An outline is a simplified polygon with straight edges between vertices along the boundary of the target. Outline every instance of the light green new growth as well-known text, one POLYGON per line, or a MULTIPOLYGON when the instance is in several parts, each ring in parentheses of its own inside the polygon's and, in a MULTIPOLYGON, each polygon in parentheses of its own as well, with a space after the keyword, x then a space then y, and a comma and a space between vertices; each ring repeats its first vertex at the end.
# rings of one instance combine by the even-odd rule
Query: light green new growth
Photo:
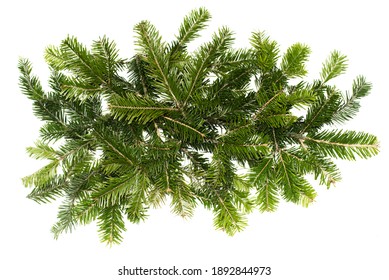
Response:
POLYGON ((40 138, 34 146, 26 149, 31 157, 48 160, 48 164, 33 174, 23 179, 24 184, 33 189, 28 197, 40 203, 47 203, 59 198, 63 201, 58 213, 58 222, 51 228, 56 238, 63 232, 69 232, 79 225, 97 221, 101 240, 110 244, 122 242, 125 220, 135 223, 145 220, 149 207, 159 207, 168 201, 174 213, 183 217, 191 217, 196 206, 200 204, 214 212, 214 226, 232 235, 247 225, 245 215, 255 209, 262 211, 275 211, 281 199, 306 206, 315 200, 316 192, 304 175, 311 174, 323 185, 328 187, 340 180, 340 173, 332 159, 354 160, 358 157, 368 158, 378 153, 377 137, 367 133, 330 128, 334 124, 342 124, 354 117, 359 110, 361 98, 369 94, 372 85, 361 76, 355 79, 351 93, 344 94, 328 82, 346 71, 346 57, 335 50, 324 63, 319 79, 309 82, 301 79, 308 73, 305 64, 311 51, 307 45, 296 43, 281 54, 277 43, 262 32, 254 32, 250 40, 252 47, 245 49, 233 49, 233 33, 226 27, 221 28, 194 52, 189 52, 187 47, 206 26, 211 17, 207 10, 200 8, 186 16, 174 41, 169 43, 163 40, 155 27, 145 20, 135 26, 137 50, 133 57, 126 59, 120 58, 114 42, 102 37, 95 41, 89 50, 73 37, 68 37, 57 47, 47 47, 45 58, 51 70, 50 91, 44 91, 37 77, 33 76, 30 62, 24 58, 19 61, 21 91, 33 102, 34 114, 44 122, 40 130, 40 138), (237 169, 240 165, 246 168, 246 174, 238 174, 237 169))

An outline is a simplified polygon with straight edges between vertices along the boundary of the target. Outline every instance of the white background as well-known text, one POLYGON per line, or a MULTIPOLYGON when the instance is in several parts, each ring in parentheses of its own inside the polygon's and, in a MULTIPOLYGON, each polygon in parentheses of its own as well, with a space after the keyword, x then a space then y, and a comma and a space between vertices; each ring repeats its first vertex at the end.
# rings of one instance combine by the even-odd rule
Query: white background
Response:
MULTIPOLYGON (((270 277, 236 276, 227 279, 318 279, 389 279, 387 267, 389 259, 388 200, 388 89, 388 55, 387 28, 389 24, 384 1, 244 1, 121 1, 117 0, 73 1, 13 0, 0 3, 0 72, 1 167, 0 232, 0 279, 152 279, 148 277, 119 277, 116 270, 123 266, 151 268, 160 267, 201 268, 210 270, 212 266, 272 266, 273 273, 270 277), (32 145, 38 137, 39 123, 32 113, 31 104, 18 90, 17 57, 27 57, 33 62, 35 74, 42 78, 45 86, 48 70, 43 59, 44 48, 52 44, 57 45, 68 34, 77 36, 80 41, 88 45, 103 34, 116 41, 122 57, 130 57, 134 52, 132 27, 141 20, 147 19, 155 24, 166 40, 172 39, 183 17, 192 9, 201 6, 207 7, 213 16, 208 30, 202 33, 206 39, 221 25, 226 25, 236 32, 236 47, 248 46, 251 31, 264 30, 285 49, 294 42, 307 43, 313 51, 308 66, 311 78, 318 77, 322 62, 334 48, 349 56, 349 68, 347 74, 337 79, 336 83, 343 89, 350 89, 352 79, 359 74, 365 75, 374 87, 371 95, 363 100, 361 112, 346 128, 365 131, 377 135, 381 143, 381 153, 372 159, 353 162, 339 162, 343 177, 342 181, 329 191, 317 185, 318 194, 317 202, 307 209, 294 205, 282 203, 278 211, 270 214, 253 213, 249 217, 249 225, 245 231, 231 238, 213 229, 211 214, 200 207, 192 220, 185 221, 171 214, 168 207, 151 211, 149 219, 141 225, 128 224, 123 244, 110 248, 99 242, 95 224, 79 228, 71 234, 63 235, 56 242, 50 232, 50 227, 56 220, 56 205, 39 205, 25 198, 29 191, 22 186, 20 178, 38 169, 42 163, 26 157, 25 147, 32 145)), ((213 275, 181 279, 222 279, 213 275)))

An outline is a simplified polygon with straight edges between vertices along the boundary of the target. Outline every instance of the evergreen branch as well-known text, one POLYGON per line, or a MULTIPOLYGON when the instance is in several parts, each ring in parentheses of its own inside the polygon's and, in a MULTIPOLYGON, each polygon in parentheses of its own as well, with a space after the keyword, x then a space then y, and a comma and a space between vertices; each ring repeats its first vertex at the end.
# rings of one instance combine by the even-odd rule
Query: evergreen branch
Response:
POLYGON ((26 150, 30 157, 34 157, 36 159, 47 159, 53 161, 57 160, 58 158, 58 152, 53 148, 41 141, 38 141, 35 143, 35 147, 27 147, 26 150))
POLYGON ((78 79, 70 77, 67 77, 63 79, 62 84, 62 92, 66 94, 67 97, 72 98, 77 98, 81 101, 85 101, 88 97, 95 95, 101 94, 104 91, 102 87, 87 83, 78 79))
POLYGON ((97 201, 95 200, 84 200, 79 203, 79 209, 78 211, 75 219, 79 221, 82 224, 87 224, 93 221, 98 217, 100 209, 97 205, 97 201))
POLYGON ((18 67, 21 74, 19 78, 19 84, 21 88, 23 93, 33 100, 39 100, 45 95, 42 87, 37 77, 31 75, 32 71, 32 66, 30 61, 29 60, 20 58, 18 62, 18 67))
POLYGON ((284 193, 284 198, 287 200, 297 203, 300 199, 300 195, 296 187, 292 182, 294 181, 291 176, 295 175, 291 173, 287 167, 287 166, 283 157, 283 153, 279 153, 279 160, 280 162, 279 167, 280 177, 282 181, 283 185, 282 184, 283 188, 282 189, 284 193))
POLYGON ((273 167, 273 159, 269 157, 263 159, 258 162, 256 166, 250 168, 249 179, 251 183, 255 185, 259 185, 261 182, 265 181, 273 167))
POLYGON ((206 22, 210 20, 211 16, 209 12, 204 8, 199 8, 199 9, 191 11, 184 19, 179 29, 179 33, 177 37, 178 45, 181 46, 185 46, 191 41, 198 37, 198 32, 202 30, 206 27, 206 22))
POLYGON ((273 96, 257 110, 258 111, 254 114, 253 119, 257 119, 259 118, 261 113, 273 102, 282 94, 284 94, 284 92, 283 91, 279 91, 273 96))
POLYGON ((294 166, 294 162, 289 159, 287 155, 282 151, 280 151, 279 156, 279 163, 277 167, 281 184, 281 188, 284 199, 300 204, 306 208, 311 202, 313 202, 317 194, 310 184, 300 175, 296 171, 294 166))
POLYGON ((116 49, 116 45, 113 41, 109 41, 109 39, 105 36, 98 40, 93 42, 92 48, 92 52, 96 57, 100 58, 105 66, 106 75, 107 79, 107 84, 111 86, 113 76, 116 71, 116 69, 119 65, 118 56, 118 52, 116 49))
POLYGON ((201 132, 189 125, 179 121, 166 116, 161 116, 165 119, 177 124, 186 128, 190 129, 190 130, 195 132, 203 138, 207 137, 206 136, 205 134, 201 132))
POLYGON ((35 147, 31 147, 27 148, 27 151, 31 157, 35 157, 37 159, 48 159, 51 161, 49 163, 31 175, 27 176, 22 179, 24 186, 35 186, 35 188, 45 187, 50 184, 52 180, 56 178, 57 170, 60 166, 65 167, 65 161, 78 156, 82 159, 82 156, 78 155, 78 152, 83 150, 85 146, 89 145, 88 141, 82 145, 78 145, 72 149, 68 151, 63 152, 57 151, 45 144, 41 142, 37 142, 35 147))
POLYGON ((32 74, 31 62, 19 58, 19 84, 22 93, 31 100, 34 114, 44 122, 40 130, 40 138, 33 147, 26 148, 29 156, 50 161, 36 172, 22 179, 24 186, 33 188, 27 197, 39 203, 50 202, 58 198, 64 200, 58 210, 58 220, 52 229, 55 239, 63 232, 71 232, 76 226, 97 220, 101 240, 110 244, 122 242, 125 229, 124 217, 134 224, 146 219, 149 207, 160 207, 169 195, 172 212, 183 217, 191 217, 198 202, 214 213, 214 227, 232 235, 247 225, 246 214, 256 208, 261 211, 275 211, 281 199, 305 206, 314 201, 317 194, 305 176, 310 175, 328 187, 340 180, 340 173, 332 158, 353 160, 357 157, 368 158, 379 153, 378 138, 368 133, 326 128, 353 119, 360 107, 360 100, 371 92, 371 85, 360 75, 353 81, 351 94, 342 94, 337 87, 325 84, 346 70, 346 57, 335 50, 324 63, 319 80, 294 82, 291 78, 306 76, 306 62, 311 49, 299 42, 287 48, 279 63, 279 45, 262 32, 252 33, 250 49, 232 49, 233 33, 225 27, 219 29, 209 42, 203 44, 193 53, 186 46, 198 36, 211 17, 204 7, 193 11, 185 17, 173 42, 165 43, 156 28, 145 20, 135 26, 137 53, 128 60, 120 58, 115 43, 104 36, 93 42, 90 51, 75 38, 68 36, 59 46, 46 48, 45 58, 51 69, 49 81, 50 91, 45 92, 38 78, 32 74))
POLYGON ((262 72, 269 72, 272 68, 276 66, 277 61, 279 57, 279 48, 277 42, 272 40, 263 32, 256 32, 252 34, 250 41, 255 51, 256 57, 256 63, 262 72))
POLYGON ((246 129, 251 130, 254 124, 252 123, 254 122, 249 122, 245 124, 232 129, 227 131, 223 134, 220 135, 216 138, 217 140, 230 137, 234 137, 235 135, 239 135, 242 129, 246 129))
POLYGON ((342 74, 346 71, 347 67, 347 57, 343 55, 338 51, 333 51, 328 59, 323 64, 322 72, 320 74, 321 80, 324 84, 325 83, 334 78, 342 74))
POLYGON ((172 186, 172 190, 171 194, 172 198, 171 205, 173 208, 173 212, 178 215, 179 215, 184 218, 191 217, 193 216, 193 212, 196 205, 196 202, 190 189, 189 186, 182 181, 180 184, 176 184, 172 186))
POLYGON ((69 37, 62 41, 61 48, 62 53, 64 57, 67 62, 65 66, 75 71, 75 73, 88 77, 91 75, 97 79, 103 84, 106 84, 106 82, 99 72, 97 68, 96 60, 92 56, 83 45, 79 43, 77 39, 73 37, 69 37))
POLYGON ((328 188, 332 185, 335 185, 335 183, 340 181, 341 177, 339 171, 337 167, 330 159, 323 157, 318 154, 312 153, 304 149, 303 151, 299 150, 289 149, 283 149, 283 153, 284 153, 291 158, 295 159, 296 164, 295 166, 300 174, 304 174, 313 173, 316 180, 320 176, 320 184, 326 185, 328 188))
POLYGON ((130 123, 134 121, 145 124, 154 120, 168 112, 177 111, 181 111, 177 108, 171 107, 166 107, 161 104, 157 103, 150 98, 146 96, 139 96, 135 94, 128 94, 125 96, 112 95, 109 101, 108 107, 110 108, 117 119, 126 119, 130 123))
POLYGON ((219 34, 214 34, 212 42, 205 45, 201 47, 198 53, 194 59, 193 65, 189 71, 189 75, 191 78, 189 83, 188 90, 184 104, 185 105, 194 93, 194 89, 198 88, 204 78, 208 73, 211 68, 210 67, 211 62, 225 50, 229 47, 233 39, 232 36, 232 32, 226 28, 219 29, 219 34))
POLYGON ((128 201, 125 207, 126 207, 125 212, 129 220, 134 223, 138 223, 146 218, 146 213, 147 209, 144 204, 147 202, 147 194, 148 196, 150 186, 152 186, 150 180, 147 175, 143 172, 136 174, 135 181, 135 186, 133 191, 128 197, 128 201))
POLYGON ((74 204, 74 200, 67 200, 61 205, 60 205, 57 217, 58 218, 58 222, 52 226, 51 232, 54 234, 54 238, 57 239, 61 233, 67 232, 71 233, 77 224, 76 215, 77 215, 76 210, 76 208, 74 204))
POLYGON ((129 173, 119 177, 112 177, 107 180, 103 186, 103 188, 97 192, 94 193, 92 197, 96 201, 98 201, 101 207, 105 207, 109 205, 114 205, 118 203, 120 199, 122 199, 125 195, 131 191, 134 183, 134 178, 136 175, 132 173, 129 173))
POLYGON ((35 187, 27 196, 27 198, 31 199, 38 203, 46 203, 50 202, 63 195, 64 190, 67 187, 68 183, 65 179, 64 177, 56 176, 55 177, 44 184, 39 185, 35 185, 35 187))
POLYGON ((285 114, 276 114, 268 116, 263 116, 259 121, 259 123, 264 123, 268 125, 270 127, 277 128, 284 127, 288 127, 298 120, 296 119, 299 119, 295 116, 289 113, 285 114))
POLYGON ((252 212, 255 206, 255 203, 252 198, 251 195, 248 184, 242 177, 235 176, 233 183, 234 187, 230 191, 232 202, 232 204, 244 215, 252 212), (242 188, 241 190, 242 186, 244 186, 243 189, 242 188))
POLYGON ((111 105, 109 103, 109 107, 112 108, 116 108, 132 110, 154 110, 159 111, 157 110, 168 111, 181 111, 177 108, 159 107, 149 107, 133 106, 129 106, 111 105))
POLYGON ((260 144, 248 144, 228 143, 222 143, 219 147, 220 150, 227 155, 233 158, 240 160, 247 160, 258 159, 268 152, 268 147, 270 146, 266 143, 260 144))
POLYGON ((171 79, 168 78, 168 74, 165 66, 162 59, 162 54, 165 47, 161 41, 161 37, 153 25, 146 21, 142 21, 141 23, 137 24, 134 28, 138 35, 138 39, 137 44, 141 46, 146 53, 149 54, 150 58, 148 61, 154 65, 156 69, 155 75, 160 78, 164 88, 173 99, 176 105, 180 104, 173 90, 171 83, 171 79))
POLYGON ((227 91, 230 92, 234 89, 244 89, 245 85, 246 87, 248 82, 251 76, 253 71, 251 67, 248 67, 244 69, 239 69, 236 71, 232 71, 228 74, 219 79, 213 83, 213 91, 214 91, 213 95, 216 97, 220 95, 223 91, 227 91))
POLYGON ((359 76, 353 81, 352 90, 352 95, 346 97, 338 111, 333 115, 333 121, 338 123, 342 123, 347 121, 353 118, 358 112, 360 107, 359 100, 366 96, 370 93, 372 86, 370 82, 369 84, 363 76, 359 76))
POLYGON ((43 90, 42 86, 38 78, 32 75, 32 66, 30 62, 26 59, 19 59, 18 66, 21 74, 19 78, 19 84, 21 88, 23 93, 30 99, 34 101, 34 111, 35 115, 39 117, 43 120, 54 121, 60 124, 64 127, 66 126, 66 119, 64 115, 62 110, 54 112, 48 107, 56 102, 54 100, 50 100, 50 95, 45 94, 43 90))
POLYGON ((273 141, 275 149, 275 151, 273 152, 278 153, 280 149, 277 137, 275 131, 275 129, 273 128, 271 129, 272 133, 273 141))
POLYGON ((330 156, 343 159, 351 160, 355 160, 355 154, 363 158, 368 158, 377 154, 379 150, 379 146, 377 138, 371 134, 360 132, 336 130, 324 131, 311 136, 302 136, 304 143, 325 156, 330 156))
POLYGON ((306 106, 312 106, 317 99, 317 98, 313 92, 308 88, 297 88, 297 89, 293 87, 292 91, 291 91, 287 97, 287 99, 290 105, 294 107, 294 108, 305 109, 306 106))
POLYGON ((99 230, 100 237, 103 242, 107 242, 110 245, 117 244, 122 241, 122 232, 125 231, 125 224, 124 224, 122 212, 119 205, 114 205, 112 206, 106 207, 100 210, 100 214, 98 218, 98 222, 99 230))
POLYGON ((146 96, 150 95, 149 94, 148 85, 147 87, 146 78, 144 71, 142 71, 142 63, 141 59, 139 55, 135 55, 134 61, 136 66, 136 67, 133 72, 138 75, 138 78, 142 87, 143 93, 146 96))
POLYGON ((50 67, 56 71, 61 71, 67 68, 67 60, 65 59, 63 54, 60 48, 54 46, 50 46, 46 48, 44 56, 45 60, 50 67))
POLYGON ((94 131, 94 132, 108 147, 122 158, 130 165, 134 165, 133 161, 125 155, 111 143, 101 134, 95 130, 94 131))
POLYGON ((66 128, 68 126, 67 123, 65 111, 61 110, 59 112, 55 112, 52 110, 48 108, 47 100, 41 99, 37 99, 34 103, 35 110, 34 111, 35 115, 39 116, 42 120, 47 121, 55 122, 62 126, 62 128, 66 128))
POLYGON ((237 231, 241 231, 247 226, 247 222, 245 218, 239 213, 234 206, 230 201, 226 200, 215 190, 215 194, 217 198, 215 213, 214 222, 215 227, 224 231, 229 235, 234 235, 237 231))
POLYGON ((257 191, 256 202, 259 206, 259 210, 262 212, 273 212, 277 210, 278 202, 279 204, 278 191, 278 186, 272 181, 267 178, 266 178, 264 182, 261 182, 261 184, 257 185, 257 191))
POLYGON ((301 44, 297 43, 287 49, 287 51, 282 59, 280 67, 285 74, 287 76, 291 78, 296 77, 300 77, 305 76, 307 72, 304 64, 307 60, 310 53, 310 48, 306 45, 301 44))
POLYGON ((334 121, 333 117, 339 109, 341 105, 341 96, 339 92, 335 89, 330 87, 326 87, 327 95, 326 97, 323 93, 319 93, 316 100, 309 109, 305 118, 304 124, 300 134, 304 134, 306 132, 311 131, 309 130, 315 131, 322 127, 325 124, 330 124, 334 121))

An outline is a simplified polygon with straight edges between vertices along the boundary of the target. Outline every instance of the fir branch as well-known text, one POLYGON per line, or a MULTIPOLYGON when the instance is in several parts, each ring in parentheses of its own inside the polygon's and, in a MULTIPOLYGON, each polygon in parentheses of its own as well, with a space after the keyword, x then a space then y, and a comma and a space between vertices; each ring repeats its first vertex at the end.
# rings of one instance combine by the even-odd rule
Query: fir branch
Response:
POLYGON ((268 176, 269 172, 272 170, 273 166, 273 159, 269 157, 261 160, 253 167, 251 167, 249 175, 249 179, 252 184, 257 185, 261 184, 261 182, 265 181, 268 176))
POLYGON ((176 95, 173 89, 177 85, 173 85, 173 80, 169 79, 166 67, 166 64, 163 57, 161 57, 165 46, 161 41, 161 37, 153 25, 146 21, 142 21, 142 22, 136 25, 134 29, 138 35, 138 39, 137 44, 142 47, 145 52, 149 55, 148 60, 154 67, 153 73, 161 80, 163 87, 174 101, 177 106, 180 104, 176 95))
POLYGON ((323 64, 322 72, 320 74, 321 80, 324 84, 325 83, 334 78, 342 74, 346 71, 347 67, 347 57, 343 55, 338 51, 333 51, 328 59, 323 64))
POLYGON ((98 219, 99 232, 101 240, 109 245, 117 244, 122 241, 122 232, 125 231, 125 224, 123 218, 122 211, 119 205, 114 205, 112 206, 106 207, 101 210, 98 219))
POLYGON ((360 99, 368 95, 372 89, 372 85, 366 81, 366 79, 362 76, 358 76, 353 82, 352 88, 352 92, 351 96, 347 96, 345 97, 341 106, 337 112, 333 116, 333 121, 340 124, 345 122, 353 118, 358 112, 360 107, 360 102, 359 104, 360 99))
POLYGON ((215 212, 214 223, 215 227, 224 231, 229 235, 233 235, 237 232, 242 231, 247 225, 247 221, 236 209, 232 203, 228 200, 224 198, 216 191, 214 193, 217 198, 217 200, 214 212, 215 212))
POLYGON ((150 190, 151 182, 148 176, 144 172, 140 172, 136 174, 135 186, 131 194, 127 198, 128 200, 125 206, 125 212, 127 215, 128 220, 134 223, 138 223, 146 218, 147 206, 147 198, 149 194, 150 190))
POLYGON ((330 156, 342 159, 355 160, 355 154, 362 158, 368 158, 377 154, 379 150, 379 146, 377 138, 371 134, 360 132, 336 130, 332 130, 328 131, 323 131, 311 136, 303 136, 304 143, 325 156, 330 156))
POLYGON ((92 49, 92 54, 97 57, 103 62, 101 64, 105 66, 104 72, 106 72, 105 76, 107 80, 106 83, 111 86, 113 77, 115 74, 117 69, 122 67, 122 62, 118 60, 119 55, 116 49, 116 44, 112 41, 111 41, 105 36, 93 42, 92 49))
POLYGON ((189 69, 189 75, 191 78, 189 81, 188 90, 184 104, 185 105, 191 97, 194 92, 194 89, 199 87, 199 85, 203 80, 209 72, 211 62, 215 59, 225 50, 229 47, 233 40, 232 33, 229 29, 225 28, 221 28, 218 34, 214 34, 212 42, 205 45, 200 48, 194 59, 193 65, 189 69))
POLYGON ((261 71, 265 73, 275 67, 279 56, 279 47, 276 41, 271 40, 264 32, 254 32, 250 40, 253 47, 255 51, 256 57, 256 63, 261 71))
POLYGON ((100 207, 106 207, 110 205, 114 205, 118 203, 126 194, 131 192, 135 179, 135 174, 129 171, 128 174, 125 174, 119 177, 111 177, 107 179, 102 188, 102 189, 96 192, 91 197, 98 202, 100 207))
POLYGON ((198 33, 206 27, 206 23, 210 20, 211 16, 209 12, 204 8, 199 8, 199 9, 191 11, 184 19, 179 29, 179 33, 177 37, 178 45, 181 46, 186 46, 190 42, 199 36, 198 33))
POLYGON ((369 158, 379 153, 379 145, 377 137, 369 133, 330 128, 335 124, 341 124, 355 117, 360 107, 360 100, 371 92, 371 85, 360 75, 352 83, 352 92, 344 94, 328 82, 346 70, 346 57, 335 50, 323 64, 320 79, 310 83, 301 79, 296 85, 291 78, 302 77, 307 74, 306 63, 311 48, 298 42, 289 47, 280 59, 278 43, 262 32, 252 33, 250 48, 234 49, 232 32, 225 27, 219 29, 209 42, 205 42, 193 53, 186 47, 205 27, 211 16, 206 9, 200 8, 187 15, 180 26, 175 41, 165 43, 156 28, 146 20, 135 25, 137 51, 129 60, 121 58, 114 42, 104 36, 93 42, 90 50, 73 37, 68 36, 58 47, 51 46, 46 49, 45 58, 51 69, 49 81, 50 91, 45 92, 38 78, 32 74, 32 65, 27 59, 19 59, 19 84, 22 93, 31 100, 34 114, 43 121, 39 140, 26 151, 31 157, 48 161, 41 169, 22 179, 24 185, 32 189, 28 197, 39 203, 47 203, 59 198, 63 201, 58 210, 58 220, 52 228, 55 239, 63 232, 70 232, 77 226, 97 221, 101 241, 110 244, 122 242, 126 219, 135 224, 146 219, 149 207, 161 207, 169 196, 172 212, 183 217, 191 217, 197 205, 201 204, 214 213, 214 226, 230 235, 242 230, 247 224, 246 215, 256 208, 260 211, 275 211, 281 199, 305 206, 313 202, 317 194, 305 176, 311 174, 319 183, 329 187, 340 180, 340 173, 332 158, 353 160, 358 157, 369 158))
POLYGON ((254 113, 253 119, 257 119, 260 118, 260 115, 273 101, 274 103, 276 99, 284 93, 283 91, 279 91, 268 100, 259 108, 255 114, 254 113))
POLYGON ((61 48, 62 55, 63 55, 67 62, 66 66, 72 70, 77 74, 87 77, 91 75, 98 80, 103 84, 107 83, 106 82, 97 67, 96 61, 86 47, 79 43, 75 37, 69 37, 62 41, 61 48))
POLYGON ((262 183, 257 186, 256 203, 258 204, 260 212, 273 212, 277 210, 277 207, 279 202, 278 187, 273 181, 266 178, 264 182, 260 182, 262 183))
POLYGON ((116 108, 132 110, 152 110, 156 111, 160 110, 165 111, 181 111, 177 108, 173 108, 161 107, 150 107, 132 106, 127 106, 113 105, 109 104, 109 108, 116 108))
POLYGON ((149 94, 149 87, 147 83, 147 79, 146 74, 143 68, 142 62, 140 56, 141 55, 135 55, 134 59, 132 60, 134 65, 133 70, 132 72, 134 77, 136 77, 135 84, 139 84, 138 82, 139 80, 142 87, 143 95, 148 96, 149 94))
POLYGON ((23 93, 33 100, 39 100, 45 95, 42 87, 37 77, 31 75, 32 71, 32 66, 30 61, 29 60, 20 58, 18 62, 18 67, 21 74, 19 78, 19 85, 22 90, 23 93))
POLYGON ((310 48, 306 45, 301 44, 297 43, 287 49, 286 53, 282 59, 280 67, 285 74, 287 76, 291 78, 296 77, 301 77, 307 74, 307 72, 304 65, 307 60, 310 53, 310 48))
POLYGON ((165 119, 175 123, 186 128, 191 130, 192 131, 193 131, 199 135, 203 138, 207 137, 206 136, 205 134, 201 132, 189 125, 179 121, 166 116, 161 116, 165 119))
POLYGON ((132 166, 133 164, 134 166, 133 160, 128 157, 124 154, 117 148, 108 140, 101 134, 95 130, 94 132, 109 148, 117 154, 129 164, 132 166))
POLYGON ((300 133, 301 134, 310 131, 316 131, 320 129, 323 125, 328 124, 332 124, 334 121, 334 117, 339 110, 341 106, 341 95, 338 90, 332 87, 324 87, 323 89, 321 84, 319 84, 319 91, 316 100, 310 107, 305 118, 304 124, 300 133), (326 94, 322 93, 321 90, 325 90, 326 94))
POLYGON ((67 187, 68 186, 68 182, 66 180, 63 176, 55 176, 55 177, 45 183, 46 184, 35 185, 35 187, 27 196, 27 198, 31 199, 38 203, 48 203, 62 196, 64 191, 67 187))

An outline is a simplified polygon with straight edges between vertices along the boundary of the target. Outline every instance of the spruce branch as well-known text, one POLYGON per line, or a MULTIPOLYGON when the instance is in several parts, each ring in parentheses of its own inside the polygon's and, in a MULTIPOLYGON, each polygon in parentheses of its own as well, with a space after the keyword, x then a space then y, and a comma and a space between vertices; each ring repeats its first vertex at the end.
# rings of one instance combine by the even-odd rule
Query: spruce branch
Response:
POLYGON ((176 37, 172 42, 165 42, 155 26, 148 21, 139 22, 134 29, 137 49, 131 58, 121 58, 114 42, 103 36, 94 41, 90 48, 80 43, 76 37, 68 36, 57 46, 49 46, 45 52, 45 59, 50 67, 49 92, 45 92, 28 59, 19 59, 18 66, 20 72, 19 83, 21 92, 32 101, 33 112, 42 122, 39 139, 27 151, 28 156, 45 161, 45 165, 32 174, 22 179, 23 184, 32 190, 27 197, 39 203, 49 203, 59 198, 62 202, 57 213, 58 222, 51 228, 55 238, 78 227, 96 221, 101 241, 112 245, 123 241, 127 220, 131 223, 139 223, 147 218, 149 208, 170 204, 173 213, 184 218, 192 217, 197 206, 202 204, 214 214, 214 227, 232 235, 247 227, 247 215, 254 210, 274 212, 283 200, 301 205, 305 207, 313 203, 317 194, 306 176, 311 175, 322 185, 329 187, 340 181, 340 172, 333 159, 354 160, 359 157, 366 159, 379 154, 379 143, 377 137, 369 133, 348 130, 344 128, 332 128, 333 124, 342 125, 354 118, 361 107, 361 100, 370 94, 373 86, 362 76, 356 77, 349 92, 344 93, 328 82, 346 71, 347 57, 334 50, 324 63, 318 80, 310 81, 303 80, 307 73, 306 62, 311 51, 308 45, 296 42, 281 55, 278 44, 263 32, 254 32, 249 40, 249 48, 235 49, 233 32, 226 27, 219 28, 209 40, 190 53, 188 46, 208 24, 211 15, 204 7, 190 12, 179 27, 176 37))

